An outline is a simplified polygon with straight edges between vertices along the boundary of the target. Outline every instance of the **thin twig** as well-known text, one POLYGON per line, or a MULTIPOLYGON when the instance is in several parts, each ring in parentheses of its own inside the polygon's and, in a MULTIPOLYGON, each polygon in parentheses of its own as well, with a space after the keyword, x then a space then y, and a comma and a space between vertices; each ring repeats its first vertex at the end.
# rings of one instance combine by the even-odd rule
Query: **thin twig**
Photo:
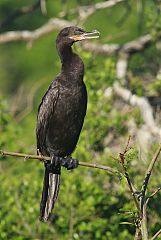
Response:
POLYGON ((131 135, 129 135, 127 143, 124 151, 123 154, 126 154, 128 150, 131 138, 131 135))
POLYGON ((146 200, 143 206, 143 218, 141 224, 142 228, 143 236, 146 236, 146 239, 148 239, 148 235, 147 220, 146 211, 147 205, 150 199, 155 195, 161 190, 161 187, 160 187, 154 191, 146 200))
POLYGON ((138 216, 141 217, 141 214, 139 204, 134 191, 133 185, 128 172, 127 169, 125 162, 125 154, 127 153, 130 141, 130 138, 132 137, 129 136, 124 152, 119 154, 119 155, 123 169, 124 174, 128 184, 129 189, 133 197, 136 207, 138 211, 138 216))
POLYGON ((138 211, 138 213, 140 213, 140 209, 137 199, 135 195, 135 192, 134 192, 132 183, 128 172, 126 167, 124 163, 125 161, 124 154, 120 153, 119 155, 123 169, 125 177, 127 181, 129 189, 132 194, 134 201, 138 211))
POLYGON ((156 239, 161 233, 161 229, 150 239, 152 240, 156 239))
MULTIPOLYGON (((37 155, 26 154, 14 152, 9 152, 0 150, 0 155, 5 156, 12 156, 24 158, 25 160, 32 159, 36 159, 40 161, 50 161, 51 159, 50 157, 37 155)), ((108 166, 98 164, 94 163, 95 164, 91 163, 90 163, 79 161, 79 165, 84 167, 95 168, 99 169, 104 170, 112 174, 117 174, 120 173, 116 170, 108 166)))
POLYGON ((47 10, 46 3, 47 0, 40 0, 40 3, 42 14, 46 15, 47 14, 47 10))
POLYGON ((147 204, 150 199, 154 197, 154 195, 156 195, 161 189, 161 187, 159 187, 147 198, 146 203, 147 204))
MULTIPOLYGON (((36 82, 33 86, 28 94, 27 99, 27 106, 22 110, 24 111, 22 111, 15 116, 16 122, 18 122, 22 121, 23 117, 24 118, 32 111, 33 107, 34 98, 36 94, 36 93, 40 87, 44 84, 44 80, 42 81, 36 82)), ((23 97, 24 99, 24 96, 23 97)))
POLYGON ((148 198, 146 201, 146 191, 149 183, 150 177, 152 173, 152 171, 156 162, 161 151, 161 145, 160 145, 151 161, 148 168, 147 172, 146 172, 142 186, 141 192, 140 203, 140 208, 142 216, 141 223, 141 227, 142 237, 144 240, 148 240, 148 235, 147 220, 146 209, 148 201, 148 198))
POLYGON ((152 173, 152 171, 156 162, 161 151, 161 143, 155 154, 150 163, 147 171, 145 175, 142 187, 141 194, 142 192, 141 203, 141 211, 143 210, 143 206, 145 202, 145 195, 147 188, 150 178, 150 177, 152 173))

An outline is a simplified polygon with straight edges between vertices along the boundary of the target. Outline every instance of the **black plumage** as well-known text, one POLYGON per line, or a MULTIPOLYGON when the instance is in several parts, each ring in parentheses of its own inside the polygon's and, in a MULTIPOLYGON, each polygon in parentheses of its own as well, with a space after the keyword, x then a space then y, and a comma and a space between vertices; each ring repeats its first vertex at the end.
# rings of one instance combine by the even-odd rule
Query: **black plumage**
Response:
POLYGON ((51 84, 49 87, 42 100, 38 110, 36 135, 37 137, 37 147, 38 151, 41 155, 50 156, 52 159, 51 163, 45 163, 45 172, 43 190, 40 208, 40 219, 46 221, 48 220, 58 195, 59 189, 61 168, 61 164, 64 164, 69 169, 76 167, 78 165, 77 161, 72 160, 70 156, 75 149, 83 124, 86 113, 87 101, 87 94, 86 87, 83 81, 84 69, 84 64, 80 57, 72 51, 72 44, 77 41, 98 37, 98 32, 94 31, 95 32, 88 33, 77 27, 66 27, 58 35, 56 42, 57 49, 61 60, 62 66, 61 72, 51 84))

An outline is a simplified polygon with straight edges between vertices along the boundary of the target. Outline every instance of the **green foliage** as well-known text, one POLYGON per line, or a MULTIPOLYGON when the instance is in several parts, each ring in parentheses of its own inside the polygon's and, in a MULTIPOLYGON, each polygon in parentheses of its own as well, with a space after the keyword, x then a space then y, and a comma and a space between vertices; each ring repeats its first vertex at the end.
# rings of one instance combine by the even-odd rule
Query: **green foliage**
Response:
POLYGON ((7 107, 8 109, 7 104, 5 100, 4 101, 1 95, 0 98, 0 137, 0 149, 1 149, 7 145, 8 147, 9 148, 13 150, 15 146, 15 142, 20 133, 20 129, 14 121, 13 116, 12 118, 11 114, 8 112, 7 107))
POLYGON ((160 11, 160 1, 150 1, 150 6, 147 10, 146 8, 147 16, 147 22, 146 24, 149 31, 150 31, 154 38, 157 38, 159 36, 161 28, 161 24, 160 11))
POLYGON ((151 94, 152 95, 156 95, 160 96, 161 92, 161 78, 159 79, 154 80, 150 85, 149 83, 148 89, 151 94))

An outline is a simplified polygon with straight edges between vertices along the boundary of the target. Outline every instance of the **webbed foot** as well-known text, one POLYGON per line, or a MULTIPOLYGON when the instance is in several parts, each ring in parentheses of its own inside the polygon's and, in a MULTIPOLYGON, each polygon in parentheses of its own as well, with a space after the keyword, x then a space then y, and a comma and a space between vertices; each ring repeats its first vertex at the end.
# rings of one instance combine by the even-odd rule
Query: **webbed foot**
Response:
POLYGON ((76 159, 74 159, 70 156, 69 156, 65 158, 62 158, 62 164, 61 165, 63 166, 68 170, 74 169, 78 167, 79 163, 80 162, 76 159))

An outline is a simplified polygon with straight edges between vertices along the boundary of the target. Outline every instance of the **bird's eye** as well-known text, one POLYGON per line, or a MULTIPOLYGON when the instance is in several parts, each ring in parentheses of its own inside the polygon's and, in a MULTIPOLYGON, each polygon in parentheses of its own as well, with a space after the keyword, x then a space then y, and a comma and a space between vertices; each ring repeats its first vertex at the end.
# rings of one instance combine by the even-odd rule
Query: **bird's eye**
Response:
POLYGON ((75 34, 78 35, 82 34, 82 31, 81 30, 77 30, 76 29, 75 34))

